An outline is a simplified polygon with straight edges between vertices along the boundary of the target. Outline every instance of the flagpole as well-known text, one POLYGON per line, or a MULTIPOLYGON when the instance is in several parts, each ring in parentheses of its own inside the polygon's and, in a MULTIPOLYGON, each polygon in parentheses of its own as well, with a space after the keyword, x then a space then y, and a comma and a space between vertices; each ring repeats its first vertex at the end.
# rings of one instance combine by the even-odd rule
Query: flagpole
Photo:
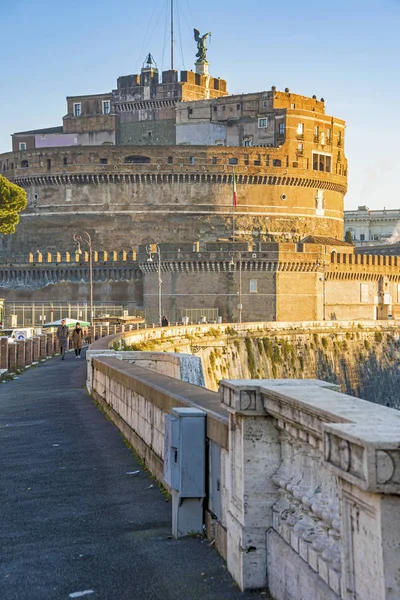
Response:
POLYGON ((234 167, 232 167, 233 174, 232 185, 233 183, 233 188, 232 209, 232 240, 234 243, 235 233, 235 216, 236 196, 236 183, 235 172, 234 167))

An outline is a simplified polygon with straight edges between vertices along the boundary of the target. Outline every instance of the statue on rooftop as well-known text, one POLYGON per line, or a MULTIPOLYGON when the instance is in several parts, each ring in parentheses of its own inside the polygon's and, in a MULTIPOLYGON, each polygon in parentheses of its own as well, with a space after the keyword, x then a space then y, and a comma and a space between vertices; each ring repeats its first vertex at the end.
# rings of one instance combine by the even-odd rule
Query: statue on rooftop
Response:
POLYGON ((194 38, 197 43, 198 53, 197 51, 196 58, 199 60, 196 62, 205 62, 207 61, 206 54, 207 50, 206 45, 206 37, 211 36, 211 32, 206 33, 205 35, 201 36, 199 30, 195 29, 194 30, 194 38))

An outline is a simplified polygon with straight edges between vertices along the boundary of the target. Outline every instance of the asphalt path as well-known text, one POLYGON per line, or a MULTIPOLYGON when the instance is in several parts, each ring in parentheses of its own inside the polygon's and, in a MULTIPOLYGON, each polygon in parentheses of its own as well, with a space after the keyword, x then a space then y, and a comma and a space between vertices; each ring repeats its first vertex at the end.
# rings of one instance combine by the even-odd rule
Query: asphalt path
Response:
POLYGON ((17 380, 0 385, 0 600, 57 600, 82 597, 91 600, 211 600, 268 598, 264 592, 241 593, 231 578, 223 561, 212 546, 202 538, 171 539, 171 505, 125 444, 118 430, 95 405, 84 389, 85 360, 78 360, 69 352, 65 361, 55 358, 25 371, 17 380))

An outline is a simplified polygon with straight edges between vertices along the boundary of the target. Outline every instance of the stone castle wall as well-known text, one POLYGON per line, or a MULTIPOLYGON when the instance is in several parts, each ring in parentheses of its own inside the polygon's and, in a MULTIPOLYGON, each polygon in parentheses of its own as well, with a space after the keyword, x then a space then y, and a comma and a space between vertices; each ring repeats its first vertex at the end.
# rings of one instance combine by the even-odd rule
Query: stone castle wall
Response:
POLYGON ((232 230, 232 198, 233 168, 237 179, 237 205, 235 211, 236 231, 250 236, 259 234, 266 239, 286 238, 299 239, 310 233, 343 237, 343 200, 346 189, 346 176, 293 167, 295 156, 288 156, 284 148, 195 147, 191 146, 160 147, 118 147, 103 146, 28 151, 0 156, 0 166, 4 175, 27 190, 29 205, 22 215, 16 234, 2 238, 0 249, 3 253, 17 252, 28 253, 39 247, 44 249, 43 232, 47 232, 45 242, 48 250, 69 250, 74 230, 84 227, 92 236, 98 248, 115 247, 117 239, 119 247, 132 246, 155 241, 165 242, 206 241, 229 236, 232 230), (323 199, 323 209, 316 198, 323 199))

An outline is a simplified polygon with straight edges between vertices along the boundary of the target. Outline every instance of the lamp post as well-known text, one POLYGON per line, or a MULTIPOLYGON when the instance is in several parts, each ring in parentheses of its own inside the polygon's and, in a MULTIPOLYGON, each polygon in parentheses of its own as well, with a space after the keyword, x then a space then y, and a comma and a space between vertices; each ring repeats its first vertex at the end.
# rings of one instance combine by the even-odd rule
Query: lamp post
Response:
POLYGON ((149 256, 146 262, 152 263, 153 261, 152 254, 158 254, 158 292, 159 324, 162 325, 162 290, 161 267, 161 251, 159 245, 153 243, 148 245, 146 249, 149 256))
POLYGON ((322 301, 323 303, 323 319, 325 322, 326 318, 326 293, 325 272, 325 266, 324 264, 320 265, 320 263, 317 258, 316 264, 316 268, 317 272, 321 272, 322 276, 320 280, 322 281, 323 287, 322 301))
POLYGON ((90 323, 92 326, 94 317, 93 298, 93 257, 92 255, 93 251, 92 244, 92 240, 90 234, 83 230, 82 235, 75 233, 73 237, 77 248, 76 252, 80 255, 82 254, 81 243, 86 244, 89 250, 89 274, 90 296, 90 323))
POLYGON ((237 306, 239 314, 239 323, 242 323, 242 311, 243 307, 242 302, 242 255, 240 251, 236 250, 229 253, 231 257, 230 265, 236 268, 235 262, 233 257, 236 253, 238 255, 239 265, 239 287, 238 296, 239 302, 237 306))

